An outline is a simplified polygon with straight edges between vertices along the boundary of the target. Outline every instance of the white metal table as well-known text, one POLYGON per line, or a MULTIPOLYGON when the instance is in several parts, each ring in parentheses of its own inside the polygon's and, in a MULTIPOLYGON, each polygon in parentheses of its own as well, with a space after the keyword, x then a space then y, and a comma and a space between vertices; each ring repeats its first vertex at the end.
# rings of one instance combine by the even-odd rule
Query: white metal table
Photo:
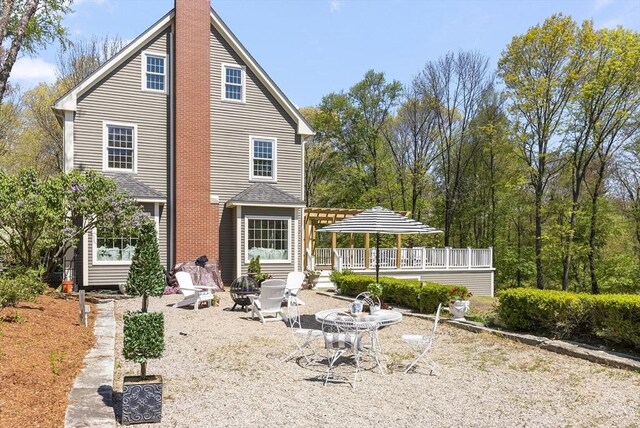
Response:
MULTIPOLYGON (((386 326, 396 324, 402 321, 402 314, 396 311, 381 309, 372 314, 366 313, 351 314, 349 324, 351 324, 357 329, 361 331, 365 330, 370 332, 372 341, 372 353, 377 365, 383 374, 385 373, 384 368, 381 361, 385 358, 381 348, 378 333, 379 329, 386 326)), ((339 324, 340 317, 330 316, 334 314, 349 312, 341 307, 340 309, 329 309, 320 311, 315 314, 316 321, 324 324, 335 325, 339 324)))

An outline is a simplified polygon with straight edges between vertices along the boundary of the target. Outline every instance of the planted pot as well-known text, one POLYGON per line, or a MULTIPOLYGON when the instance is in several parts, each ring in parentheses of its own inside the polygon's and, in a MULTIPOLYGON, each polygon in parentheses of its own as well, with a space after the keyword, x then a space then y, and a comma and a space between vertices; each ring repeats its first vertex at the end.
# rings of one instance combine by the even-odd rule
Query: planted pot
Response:
POLYGON ((62 292, 66 293, 70 293, 73 292, 74 283, 73 280, 66 280, 66 279, 62 281, 62 292))
POLYGON ((309 289, 310 289, 314 288, 317 284, 319 279, 319 275, 307 275, 306 277, 306 281, 308 288, 309 289))
POLYGON ((449 306, 450 313, 453 315, 453 320, 465 320, 465 315, 468 313, 470 305, 470 300, 456 300, 451 302, 449 306))
POLYGON ((122 424, 126 425, 142 423, 157 423, 161 421, 162 413, 162 376, 147 376, 144 380, 139 376, 124 376, 122 403, 122 424))

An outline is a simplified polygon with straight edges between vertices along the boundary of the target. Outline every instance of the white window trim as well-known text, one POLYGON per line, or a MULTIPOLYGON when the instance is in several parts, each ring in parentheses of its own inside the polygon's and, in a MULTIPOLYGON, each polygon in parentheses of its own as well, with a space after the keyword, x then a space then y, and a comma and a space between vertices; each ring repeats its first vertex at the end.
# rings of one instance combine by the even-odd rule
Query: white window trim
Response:
POLYGON ((260 264, 291 264, 292 248, 291 250, 292 238, 292 221, 291 217, 283 216, 270 216, 250 215, 244 216, 244 263, 246 264, 250 263, 250 258, 248 255, 249 250, 248 245, 248 223, 250 219, 257 220, 286 220, 288 224, 288 245, 287 252, 288 258, 280 260, 260 260, 260 264))
POLYGON ((249 157, 250 161, 249 166, 249 182, 262 182, 277 183, 277 138, 269 137, 253 136, 249 136, 249 151, 250 149, 249 157), (259 177, 254 176, 254 171, 253 167, 254 159, 254 143, 256 140, 261 141, 272 141, 272 153, 273 157, 272 162, 272 177, 259 177))
MULTIPOLYGON (((97 260, 97 228, 93 228, 91 232, 92 234, 92 265, 105 266, 127 266, 131 265, 131 261, 110 261, 102 260, 104 261, 97 260)), ((156 225, 156 232, 158 239, 160 238, 159 233, 159 227, 160 223, 159 214, 160 210, 159 207, 160 203, 154 203, 153 219, 156 225)))
POLYGON ((137 143, 138 141, 137 124, 126 123, 113 121, 103 121, 103 171, 118 172, 128 172, 137 173, 138 148, 137 143), (108 167, 108 126, 123 127, 128 127, 133 128, 133 169, 111 168, 108 167))
POLYGON ((149 51, 143 51, 142 54, 141 79, 141 87, 142 91, 155 93, 159 93, 166 94, 168 85, 168 75, 167 71, 168 63, 168 59, 167 54, 157 52, 149 51), (164 58, 164 90, 160 90, 147 88, 147 56, 160 57, 164 58))
POLYGON ((238 103, 242 104, 246 103, 246 67, 242 65, 227 63, 221 63, 221 100, 225 102, 238 103), (226 98, 226 68, 232 68, 241 69, 241 77, 242 81, 241 90, 241 99, 239 100, 226 98))

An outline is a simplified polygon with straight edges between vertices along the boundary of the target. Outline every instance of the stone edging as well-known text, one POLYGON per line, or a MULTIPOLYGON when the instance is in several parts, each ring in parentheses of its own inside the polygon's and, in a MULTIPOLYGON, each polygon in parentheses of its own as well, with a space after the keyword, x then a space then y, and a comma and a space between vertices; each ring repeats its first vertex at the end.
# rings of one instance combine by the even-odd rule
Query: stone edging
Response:
POLYGON ((114 356, 116 324, 114 313, 115 304, 113 300, 106 301, 102 300, 95 305, 97 312, 94 328, 96 342, 93 348, 84 358, 84 367, 79 376, 75 379, 73 387, 69 394, 69 402, 65 416, 64 428, 78 428, 82 427, 103 428, 112 428, 116 426, 116 421, 112 401, 115 355, 114 356))
MULTIPOLYGON (((440 319, 455 327, 478 333, 483 332, 489 333, 494 335, 526 344, 539 347, 546 350, 618 368, 640 372, 640 360, 632 356, 611 351, 601 349, 588 345, 570 341, 554 340, 544 337, 498 330, 468 322, 455 321, 446 319, 440 319)), ((398 309, 404 315, 433 320, 435 316, 415 313, 409 310, 403 309, 398 309)), ((325 296, 347 301, 352 300, 347 297, 334 295, 326 292, 316 292, 325 296)))

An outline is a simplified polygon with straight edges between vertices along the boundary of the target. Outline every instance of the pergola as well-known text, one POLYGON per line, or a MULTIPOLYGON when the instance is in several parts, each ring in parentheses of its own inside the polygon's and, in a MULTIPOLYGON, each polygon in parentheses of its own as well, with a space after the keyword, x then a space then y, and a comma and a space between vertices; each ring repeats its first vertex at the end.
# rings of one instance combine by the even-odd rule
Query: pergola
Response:
MULTIPOLYGON (((310 207, 304 209, 304 248, 311 254, 315 254, 318 228, 334 223, 362 212, 365 209, 329 208, 322 208, 310 207)), ((365 269, 370 269, 370 233, 364 234, 365 258, 365 269)), ((401 258, 402 239, 399 233, 396 244, 397 252, 396 260, 398 269, 400 268, 401 258)), ((334 254, 333 250, 337 247, 337 233, 331 233, 332 265, 335 265, 334 254)), ((350 248, 354 248, 354 234, 350 233, 350 248)), ((407 218, 411 212, 405 211, 396 211, 407 218)), ((307 256, 304 259, 305 269, 307 266, 307 256)))

